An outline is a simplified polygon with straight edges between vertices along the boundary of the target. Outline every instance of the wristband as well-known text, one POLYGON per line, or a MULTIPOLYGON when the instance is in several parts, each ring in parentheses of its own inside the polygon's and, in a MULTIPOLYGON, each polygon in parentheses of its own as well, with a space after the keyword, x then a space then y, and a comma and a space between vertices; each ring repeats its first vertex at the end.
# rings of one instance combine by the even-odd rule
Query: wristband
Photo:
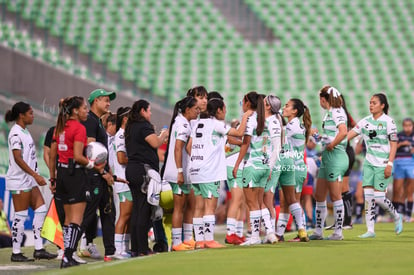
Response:
POLYGON ((178 173, 183 173, 183 168, 177 168, 178 173))
POLYGON ((389 161, 388 161, 387 165, 393 167, 393 162, 389 161))
POLYGON ((86 166, 87 169, 92 169, 94 166, 94 161, 90 160, 87 161, 89 161, 87 165, 86 166))

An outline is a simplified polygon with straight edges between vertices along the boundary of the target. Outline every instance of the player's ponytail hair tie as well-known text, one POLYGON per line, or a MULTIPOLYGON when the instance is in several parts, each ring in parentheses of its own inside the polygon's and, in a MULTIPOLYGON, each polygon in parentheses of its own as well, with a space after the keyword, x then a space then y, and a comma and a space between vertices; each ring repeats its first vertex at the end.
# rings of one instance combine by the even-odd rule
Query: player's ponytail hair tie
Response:
POLYGON ((340 93, 336 88, 332 87, 330 87, 327 92, 329 95, 332 93, 334 98, 340 97, 341 94, 340 93))

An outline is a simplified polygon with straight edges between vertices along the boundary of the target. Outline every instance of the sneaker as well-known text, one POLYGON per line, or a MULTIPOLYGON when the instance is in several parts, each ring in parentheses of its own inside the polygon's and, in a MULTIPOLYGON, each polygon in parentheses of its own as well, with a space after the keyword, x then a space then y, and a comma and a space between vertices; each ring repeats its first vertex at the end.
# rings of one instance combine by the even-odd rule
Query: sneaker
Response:
POLYGON ((370 238, 375 238, 376 234, 373 232, 369 232, 369 231, 363 234, 358 236, 358 237, 363 239, 370 238))
POLYGON ((277 235, 276 236, 278 240, 278 242, 284 242, 285 240, 284 241, 284 237, 282 234, 281 236, 277 235))
POLYGON ((343 235, 338 235, 340 234, 333 233, 333 234, 327 237, 326 240, 341 240, 345 239, 343 237, 343 235))
POLYGON ((36 260, 43 259, 48 259, 46 260, 54 259, 59 255, 47 252, 43 247, 42 249, 36 250, 33 252, 33 256, 36 260))
POLYGON ((73 257, 73 261, 74 260, 80 264, 85 264, 88 262, 84 260, 79 257, 76 252, 73 252, 72 259, 73 257))
POLYGON ((28 258, 21 253, 15 253, 17 254, 12 253, 11 257, 11 261, 14 262, 32 262, 35 260, 33 259, 28 258))
POLYGON ((401 234, 401 233, 403 229, 403 215, 401 214, 399 214, 399 218, 395 221, 395 232, 397 235, 401 234))
POLYGON ((298 232, 298 236, 301 242, 309 242, 309 238, 305 229, 299 229, 298 232))
POLYGON ((91 257, 91 255, 89 251, 87 249, 86 247, 86 249, 82 249, 77 252, 77 255, 80 257, 91 257))
POLYGON ((278 242, 278 240, 275 234, 274 233, 270 233, 266 235, 262 242, 264 244, 273 244, 278 242))
POLYGON ((63 257, 60 268, 66 268, 79 265, 79 263, 75 261, 75 260, 71 258, 72 259, 69 259, 65 257, 63 257))
POLYGON ((185 244, 186 243, 180 243, 179 245, 173 246, 172 247, 172 251, 183 251, 194 250, 194 248, 185 244))
POLYGON ((237 238, 238 237, 241 242, 245 242, 247 240, 245 236, 241 236, 241 237, 236 234, 237 238))
POLYGON ((206 242, 204 241, 197 241, 195 245, 195 249, 202 249, 206 248, 206 244, 205 246, 206 242))
POLYGON ((243 246, 257 245, 261 244, 261 240, 260 237, 251 237, 249 238, 244 242, 239 245, 243 246))
POLYGON ((353 225, 351 224, 347 225, 343 225, 343 230, 352 230, 353 229, 353 225))
POLYGON ((207 248, 224 248, 225 246, 214 240, 210 241, 205 241, 204 243, 204 247, 207 248))
POLYGON ((126 258, 131 258, 131 252, 129 251, 123 251, 119 254, 122 256, 126 258))
POLYGON ((188 246, 193 247, 191 248, 195 249, 196 243, 194 239, 189 239, 191 240, 184 241, 182 242, 188 246))
POLYGON ((313 233, 313 234, 309 236, 309 240, 324 240, 324 237, 321 235, 320 235, 313 233))
POLYGON ((230 235, 226 235, 225 242, 226 243, 228 244, 239 245, 243 242, 240 237, 239 237, 235 234, 234 233, 230 235))
POLYGON ((89 253, 91 258, 96 259, 101 259, 102 257, 98 250, 96 246, 96 244, 91 243, 87 245, 87 250, 89 253))
POLYGON ((57 259, 58 260, 62 260, 64 255, 64 250, 62 249, 58 249, 57 254, 56 260, 57 259))
POLYGON ((113 255, 105 255, 104 258, 104 262, 109 262, 115 259, 115 254, 113 255))
POLYGON ((333 225, 327 226, 323 229, 328 230, 333 230, 335 228, 335 224, 331 224, 333 225))

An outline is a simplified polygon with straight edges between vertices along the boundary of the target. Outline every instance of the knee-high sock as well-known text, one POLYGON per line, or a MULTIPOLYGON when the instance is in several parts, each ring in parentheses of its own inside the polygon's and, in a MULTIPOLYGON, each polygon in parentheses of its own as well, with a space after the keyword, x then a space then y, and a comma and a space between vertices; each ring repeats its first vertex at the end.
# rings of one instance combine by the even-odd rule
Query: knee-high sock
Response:
POLYGON ((206 215, 203 217, 204 227, 204 237, 205 241, 213 241, 214 239, 215 220, 215 215, 206 215))
POLYGON ((250 211, 250 223, 252 232, 251 237, 254 238, 259 238, 260 236, 260 226, 261 214, 261 210, 256 210, 254 211, 250 211))
POLYGON ((184 237, 184 241, 187 241, 192 239, 193 237, 193 224, 191 224, 183 223, 184 237))
POLYGON ((368 232, 370 232, 374 233, 375 229, 374 230, 375 218, 376 209, 375 211, 376 206, 374 196, 374 190, 372 189, 364 189, 365 203, 365 217, 367 229, 368 232))
POLYGON ((406 210, 405 214, 407 218, 411 218, 413 207, 413 202, 407 201, 406 206, 406 210))
POLYGON ((280 212, 279 215, 277 222, 276 230, 276 234, 279 236, 283 236, 285 232, 286 228, 289 218, 290 214, 288 213, 284 213, 280 212))
POLYGON ((43 247, 43 241, 40 235, 45 217, 47 213, 47 209, 45 205, 41 205, 41 206, 37 208, 34 212, 34 216, 32 225, 34 237, 34 245, 36 250, 42 249, 43 247))
POLYGON ((342 198, 344 206, 344 218, 343 225, 351 225, 352 221, 352 195, 349 191, 342 193, 342 198))
POLYGON ((115 233, 114 241, 116 253, 119 254, 122 252, 123 252, 123 240, 124 234, 119 234, 115 233))
POLYGON ((65 249, 64 254, 67 259, 71 259, 72 257, 73 252, 76 251, 77 245, 77 241, 79 240, 81 233, 81 229, 79 225, 78 224, 70 223, 66 228, 66 236, 65 234, 64 239, 65 249))
POLYGON ((24 232, 24 223, 28 215, 28 210, 25 210, 16 212, 15 213, 12 225, 12 241, 13 253, 16 254, 21 253, 21 243, 23 238, 24 232))
POLYGON ((200 241, 204 241, 204 222, 202 217, 195 218, 194 216, 193 221, 194 233, 195 237, 195 241, 199 242, 200 241))
POLYGON ((394 220, 399 219, 399 214, 395 208, 394 207, 391 201, 386 198, 385 193, 386 192, 375 191, 374 194, 375 202, 382 208, 387 211, 393 216, 394 220))
POLYGON ((179 228, 172 228, 172 246, 180 245, 182 242, 182 229, 181 227, 179 228))
POLYGON ((270 213, 268 209, 269 208, 265 208, 261 209, 261 220, 265 227, 266 233, 267 234, 274 233, 274 231, 273 227, 271 223, 270 217, 270 213))
POLYGON ((122 251, 124 252, 129 251, 130 235, 130 233, 125 233, 123 236, 123 244, 122 251))
POLYGON ((343 201, 342 199, 333 202, 334 217, 335 221, 335 226, 334 233, 337 235, 342 235, 343 220, 344 214, 344 206, 343 201))
POLYGON ((244 222, 242 219, 241 221, 237 221, 236 226, 236 235, 239 237, 243 237, 244 222))
POLYGON ((321 235, 323 234, 323 229, 327 214, 327 205, 326 201, 321 201, 323 202, 316 202, 315 213, 316 211, 316 222, 314 234, 321 235))
POLYGON ((294 203, 290 205, 289 206, 289 210, 291 213, 295 221, 299 231, 299 229, 304 229, 303 225, 302 216, 302 209, 299 203, 294 203))
POLYGON ((236 233, 236 229, 237 223, 236 219, 232 218, 227 218, 226 227, 227 231, 227 235, 231 235, 235 233, 236 233))

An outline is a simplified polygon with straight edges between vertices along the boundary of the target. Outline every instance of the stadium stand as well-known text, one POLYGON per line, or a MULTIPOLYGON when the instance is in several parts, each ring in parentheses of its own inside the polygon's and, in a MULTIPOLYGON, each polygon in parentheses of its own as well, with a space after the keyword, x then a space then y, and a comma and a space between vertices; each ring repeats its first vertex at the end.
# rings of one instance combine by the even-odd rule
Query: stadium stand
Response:
MULTIPOLYGON (((414 116, 412 109, 414 76, 413 59, 414 40, 411 35, 414 25, 409 13, 413 8, 410 0, 393 1, 299 1, 243 0, 251 9, 274 33, 275 41, 251 43, 229 23, 220 11, 210 1, 198 0, 145 1, 135 0, 95 0, 91 1, 73 0, 64 1, 52 0, 2 1, 4 7, 25 19, 33 21, 37 27, 48 29, 51 35, 62 38, 67 45, 76 45, 81 53, 91 54, 94 62, 106 64, 109 70, 121 73, 124 78, 136 82, 139 87, 150 88, 155 95, 167 97, 172 103, 194 84, 204 84, 208 89, 222 91, 228 105, 228 119, 239 116, 239 101, 242 95, 250 89, 265 93, 274 91, 283 101, 291 97, 300 97, 309 105, 316 125, 320 124, 321 118, 317 92, 323 84, 332 84, 344 93, 353 116, 357 119, 367 115, 369 94, 382 91, 387 93, 391 106, 391 114, 399 121, 406 116, 414 116)), ((63 60, 55 53, 28 39, 27 34, 15 32, 16 41, 29 41, 16 46, 53 64, 60 64, 71 71, 75 65, 69 60, 63 60)), ((91 78, 85 66, 81 74, 91 78)))

